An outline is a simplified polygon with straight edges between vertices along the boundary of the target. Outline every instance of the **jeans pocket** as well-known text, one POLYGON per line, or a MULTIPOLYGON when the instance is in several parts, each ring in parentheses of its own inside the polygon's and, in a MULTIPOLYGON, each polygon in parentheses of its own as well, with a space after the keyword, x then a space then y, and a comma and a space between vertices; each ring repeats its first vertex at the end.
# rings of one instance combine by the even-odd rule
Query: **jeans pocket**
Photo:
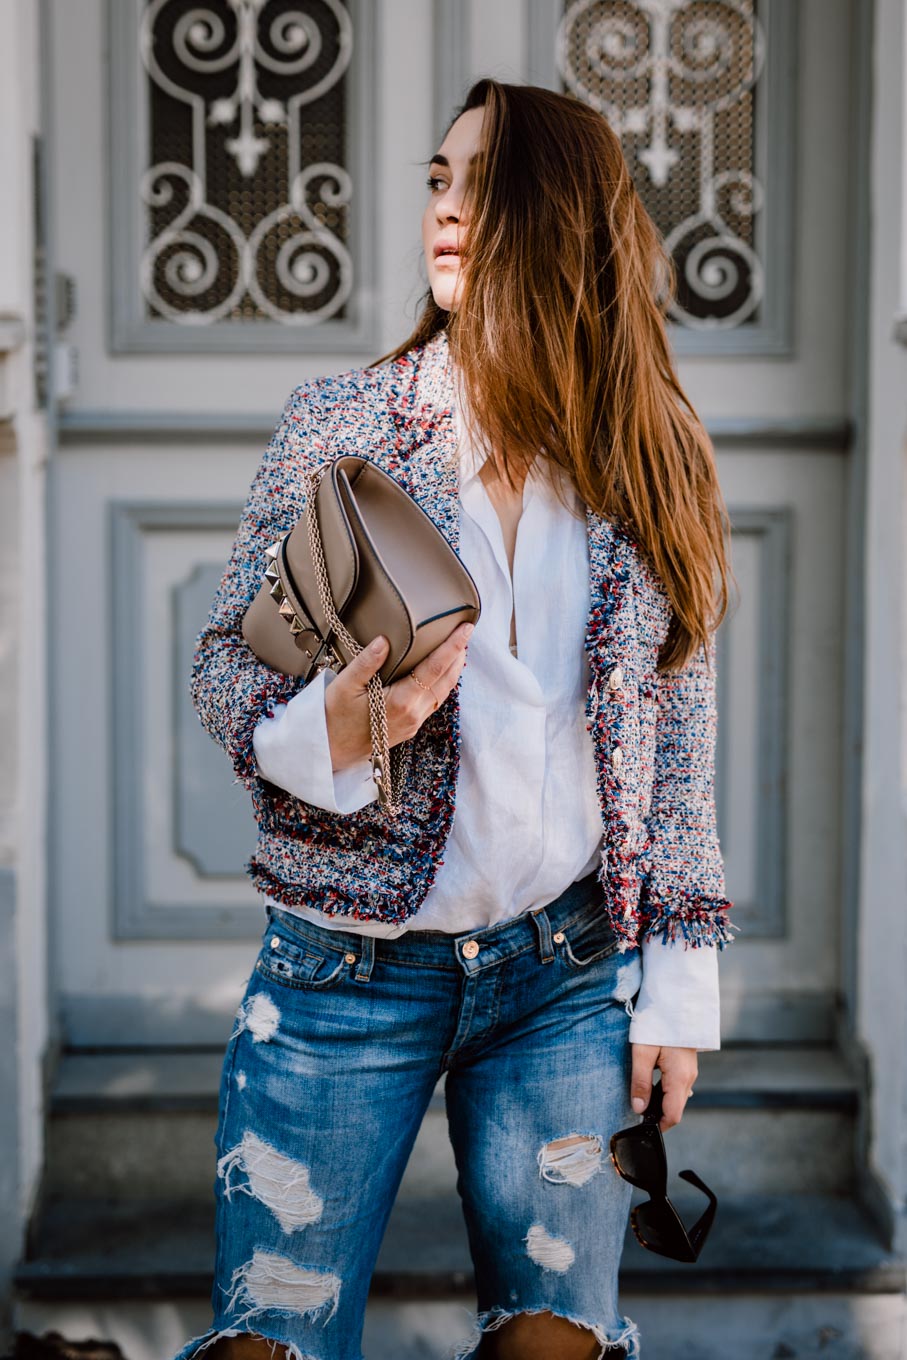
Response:
POLYGON ((598 907, 595 912, 591 912, 563 928, 561 932, 564 937, 562 945, 564 959, 570 967, 581 969, 609 956, 617 950, 619 942, 604 912, 604 907, 598 907))
POLYGON ((256 968, 259 974, 280 985, 311 990, 323 990, 338 986, 349 975, 353 959, 343 948, 315 940, 308 935, 298 935, 271 918, 264 934, 256 968))

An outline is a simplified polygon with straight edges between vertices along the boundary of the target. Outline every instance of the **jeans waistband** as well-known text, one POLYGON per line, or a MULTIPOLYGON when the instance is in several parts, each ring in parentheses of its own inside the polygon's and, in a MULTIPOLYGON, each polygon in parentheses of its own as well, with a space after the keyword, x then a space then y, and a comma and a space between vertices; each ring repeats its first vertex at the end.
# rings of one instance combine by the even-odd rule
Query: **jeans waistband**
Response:
POLYGON ((554 958, 553 933, 563 929, 597 903, 603 903, 603 892, 595 870, 571 885, 555 899, 542 907, 529 909, 509 920, 483 928, 456 934, 433 930, 417 930, 389 939, 324 927, 269 904, 267 908, 268 919, 277 919, 292 933, 338 953, 351 952, 357 955, 358 965, 354 972, 356 980, 367 981, 376 957, 454 971, 477 972, 533 947, 538 948, 543 963, 554 958))

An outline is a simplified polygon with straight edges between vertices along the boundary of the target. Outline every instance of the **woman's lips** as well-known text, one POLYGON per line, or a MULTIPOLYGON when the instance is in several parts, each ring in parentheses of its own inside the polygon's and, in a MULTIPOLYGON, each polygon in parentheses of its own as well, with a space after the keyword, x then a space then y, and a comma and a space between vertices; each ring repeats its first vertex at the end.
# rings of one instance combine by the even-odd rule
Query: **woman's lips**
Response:
POLYGON ((443 264, 447 262, 459 263, 459 254, 454 252, 446 252, 436 256, 433 262, 437 265, 443 264))
POLYGON ((437 258, 443 253, 459 253, 459 243, 456 236, 454 235, 445 239, 436 241, 433 246, 432 251, 433 258, 437 258))

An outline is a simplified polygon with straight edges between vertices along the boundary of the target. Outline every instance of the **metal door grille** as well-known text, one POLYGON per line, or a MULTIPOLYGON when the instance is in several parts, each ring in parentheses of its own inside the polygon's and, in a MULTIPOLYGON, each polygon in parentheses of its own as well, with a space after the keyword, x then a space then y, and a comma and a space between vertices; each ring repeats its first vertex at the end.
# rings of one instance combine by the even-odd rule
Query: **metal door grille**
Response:
POLYGON ((144 223, 140 284, 146 321, 165 319, 185 326, 269 322, 289 327, 313 327, 329 318, 343 320, 353 283, 349 212, 352 184, 348 168, 348 72, 354 39, 350 12, 340 0, 207 0, 148 0, 138 33, 148 104, 146 169, 139 186, 144 223))
POLYGON ((765 194, 756 174, 756 107, 765 60, 765 39, 754 0, 570 0, 563 4, 555 51, 561 86, 603 113, 617 132, 641 198, 661 232, 677 267, 678 289, 672 319, 692 329, 734 328, 759 322, 764 290, 763 267, 757 248, 756 227, 765 194))

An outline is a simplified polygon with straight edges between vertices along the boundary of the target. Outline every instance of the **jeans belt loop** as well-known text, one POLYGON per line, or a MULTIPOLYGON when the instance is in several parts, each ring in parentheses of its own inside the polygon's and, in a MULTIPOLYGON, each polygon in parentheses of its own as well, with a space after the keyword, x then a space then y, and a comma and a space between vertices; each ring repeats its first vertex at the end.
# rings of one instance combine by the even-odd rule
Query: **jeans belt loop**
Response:
POLYGON ((546 910, 542 907, 530 913, 538 931, 539 939, 540 958, 542 963, 548 963, 553 961, 555 957, 550 922, 546 910))
POLYGON ((358 964, 353 975, 354 981, 365 983, 369 981, 374 963, 375 955, 375 938, 370 935, 360 936, 362 948, 358 964))

